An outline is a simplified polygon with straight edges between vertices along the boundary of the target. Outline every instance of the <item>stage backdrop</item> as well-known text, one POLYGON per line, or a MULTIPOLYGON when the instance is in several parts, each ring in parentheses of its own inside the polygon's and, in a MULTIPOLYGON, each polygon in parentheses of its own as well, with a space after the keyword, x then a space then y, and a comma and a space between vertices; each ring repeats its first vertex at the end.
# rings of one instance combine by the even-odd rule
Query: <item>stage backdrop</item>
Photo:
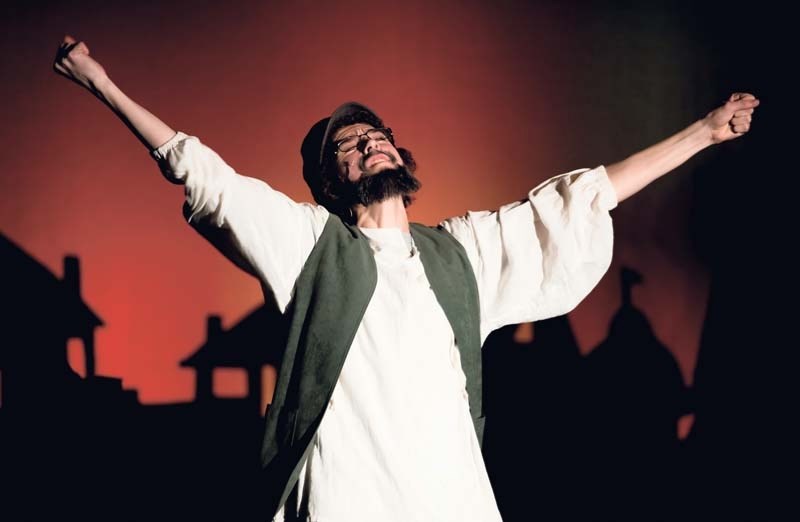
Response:
MULTIPOLYGON (((469 210, 491 209, 520 198, 546 178, 576 168, 610 164, 685 127, 719 104, 730 92, 751 88, 745 81, 728 83, 721 69, 725 52, 701 26, 708 14, 678 7, 597 9, 507 2, 191 2, 138 2, 134 4, 99 2, 22 3, 6 9, 0 28, 4 125, 0 126, 1 232, 60 277, 65 254, 79 256, 82 298, 106 323, 96 334, 97 374, 121 377, 145 404, 192 400, 195 375, 177 365, 205 340, 207 314, 220 314, 227 328, 264 301, 258 282, 235 268, 190 228, 182 216, 183 187, 168 184, 142 146, 101 102, 52 71, 52 58, 65 33, 84 41, 121 90, 176 129, 198 137, 240 173, 260 178, 297 201, 311 200, 301 176, 300 142, 311 125, 345 100, 359 100, 373 107, 394 130, 399 144, 415 152, 423 187, 410 212, 412 220, 431 224, 469 210)), ((677 360, 687 383, 691 383, 710 286, 706 252, 697 248, 694 170, 715 153, 706 153, 614 210, 615 249, 612 267, 596 289, 570 316, 582 351, 587 353, 605 337, 609 321, 619 305, 619 268, 632 266, 645 276, 633 297, 677 360)), ((221 371, 215 389, 221 396, 244 393, 244 374, 221 371)), ((73 343, 68 350, 71 365, 82 372, 82 350, 73 343)), ((745 145, 725 145, 733 155, 745 145)))

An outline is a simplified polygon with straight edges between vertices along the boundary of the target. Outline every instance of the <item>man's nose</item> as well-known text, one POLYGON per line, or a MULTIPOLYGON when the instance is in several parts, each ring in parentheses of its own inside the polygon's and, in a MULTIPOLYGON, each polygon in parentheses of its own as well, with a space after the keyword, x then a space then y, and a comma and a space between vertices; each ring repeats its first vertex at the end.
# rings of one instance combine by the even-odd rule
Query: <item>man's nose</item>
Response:
POLYGON ((369 136, 365 134, 359 137, 359 141, 357 147, 360 152, 365 155, 375 148, 377 144, 377 140, 367 137, 369 136))

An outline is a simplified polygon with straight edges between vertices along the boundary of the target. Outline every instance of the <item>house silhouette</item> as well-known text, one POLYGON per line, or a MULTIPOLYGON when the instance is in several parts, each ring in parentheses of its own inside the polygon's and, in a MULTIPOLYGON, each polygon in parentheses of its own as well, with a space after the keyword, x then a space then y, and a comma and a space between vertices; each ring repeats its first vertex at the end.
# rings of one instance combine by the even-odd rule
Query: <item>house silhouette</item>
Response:
POLYGON ((41 263, 4 235, 0 233, 0 258, 2 262, 2 282, 4 302, 2 314, 2 341, 0 345, 0 403, 5 414, 48 411, 55 406, 74 408, 102 403, 133 404, 138 402, 136 391, 122 390, 121 379, 96 375, 95 354, 95 329, 105 323, 82 299, 79 258, 69 255, 64 257, 64 275, 60 279, 41 263), (81 376, 70 367, 67 357, 67 342, 71 339, 80 339, 84 348, 85 378, 81 376))
POLYGON ((285 345, 286 325, 284 318, 275 307, 266 304, 255 309, 227 331, 223 328, 221 317, 217 315, 209 315, 207 319, 207 334, 205 342, 191 355, 181 362, 179 366, 194 368, 196 375, 196 388, 195 401, 199 404, 207 403, 216 399, 213 392, 213 380, 214 370, 218 368, 241 368, 247 372, 248 391, 246 399, 261 414, 262 399, 271 400, 271 390, 264 396, 262 390, 263 383, 262 372, 265 365, 277 368, 285 345))

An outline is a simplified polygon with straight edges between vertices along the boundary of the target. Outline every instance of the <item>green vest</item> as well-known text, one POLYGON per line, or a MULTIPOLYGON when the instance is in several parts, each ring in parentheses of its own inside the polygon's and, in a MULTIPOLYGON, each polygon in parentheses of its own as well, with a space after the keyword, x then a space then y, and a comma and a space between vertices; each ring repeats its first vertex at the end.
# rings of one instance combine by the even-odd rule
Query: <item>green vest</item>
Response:
MULTIPOLYGON (((322 233, 305 264, 297 280, 293 299, 286 312, 289 322, 288 338, 272 402, 267 412, 261 456, 263 469, 261 494, 266 494, 268 513, 274 514, 284 503, 296 482, 345 361, 348 352, 377 284, 377 267, 367 239, 357 227, 347 225, 331 214, 322 233)), ((445 230, 412 223, 410 229, 431 287, 453 330, 467 382, 470 409, 480 442, 483 429, 481 353, 478 292, 475 276, 462 245, 445 230)))

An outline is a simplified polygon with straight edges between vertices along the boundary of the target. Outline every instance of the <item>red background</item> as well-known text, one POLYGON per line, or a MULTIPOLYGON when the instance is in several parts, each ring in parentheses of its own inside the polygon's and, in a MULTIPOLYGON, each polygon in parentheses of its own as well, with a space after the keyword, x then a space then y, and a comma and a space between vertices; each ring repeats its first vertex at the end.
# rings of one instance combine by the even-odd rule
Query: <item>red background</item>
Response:
MULTIPOLYGON (((121 90, 176 129, 200 137, 240 173, 261 178, 298 201, 311 199, 302 179, 299 144, 310 126, 344 100, 359 100, 375 108, 418 161, 423 188, 410 213, 412 220, 429 223, 470 210, 491 209, 518 198, 546 178, 572 169, 612 163, 683 128, 723 101, 716 90, 708 89, 714 55, 693 29, 690 9, 596 9, 510 3, 413 1, 409 2, 196 2, 189 4, 147 2, 125 7, 104 2, 35 3, 9 7, 1 23, 4 123, 0 128, 1 231, 60 276, 65 253, 80 256, 83 298, 107 324, 96 333, 98 374, 123 377, 126 388, 137 388, 144 404, 192 399, 195 375, 177 364, 204 341, 206 314, 221 314, 226 329, 263 301, 258 283, 228 262, 187 225, 181 216, 182 188, 167 183, 141 145, 99 100, 51 71, 52 58, 65 33, 85 42, 121 90)), ((656 333, 677 358, 687 383, 692 377, 708 293, 709 273, 691 239, 692 161, 615 209, 615 261, 601 284, 570 316, 584 354, 604 338, 609 320, 619 304, 619 267, 626 264, 643 272, 646 283, 635 291, 635 302, 650 317, 656 333)), ((216 390, 223 395, 244 392, 244 376, 220 374, 216 390)), ((71 364, 80 367, 80 350, 70 348, 71 364)))

